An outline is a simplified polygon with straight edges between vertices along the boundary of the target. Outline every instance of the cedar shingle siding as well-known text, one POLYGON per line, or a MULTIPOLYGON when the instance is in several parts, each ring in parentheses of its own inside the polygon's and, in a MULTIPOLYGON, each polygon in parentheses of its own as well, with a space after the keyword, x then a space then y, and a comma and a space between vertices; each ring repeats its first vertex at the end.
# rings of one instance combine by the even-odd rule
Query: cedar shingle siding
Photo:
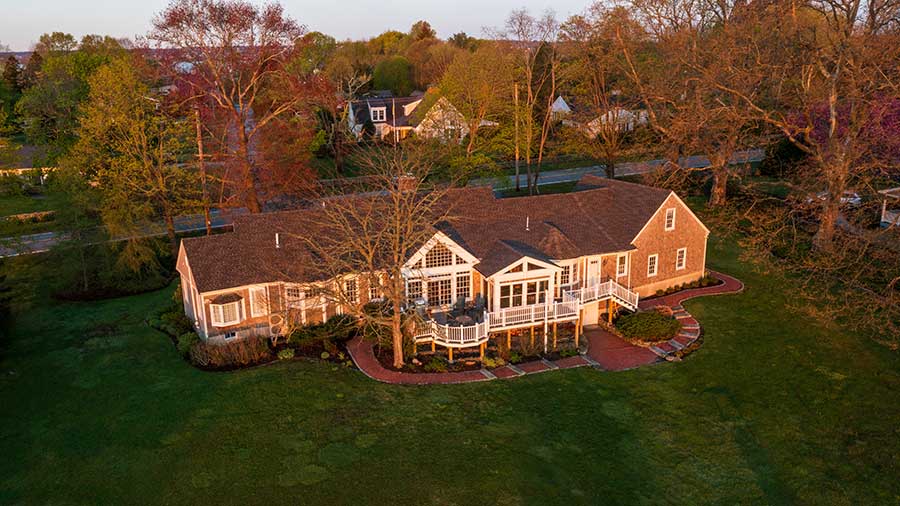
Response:
MULTIPOLYGON (((579 281, 586 280, 591 259, 598 259, 600 277, 614 279, 645 297, 653 295, 657 290, 697 279, 703 275, 708 231, 675 194, 667 190, 586 175, 572 193, 501 199, 496 199, 489 187, 454 189, 446 197, 446 205, 453 207, 454 223, 439 223, 436 229, 476 258, 471 285, 472 296, 490 286, 490 278, 525 257, 553 264, 561 260, 580 259, 575 267, 579 281), (624 277, 616 277, 616 257, 623 253, 629 255, 629 274, 624 277), (647 256, 658 254, 657 276, 647 278, 647 256), (666 208, 676 208, 675 230, 665 231, 666 208), (687 248, 685 269, 674 269, 678 248, 687 248)), ((299 237, 328 233, 313 226, 318 207, 308 209, 237 217, 233 233, 183 240, 178 265, 184 286, 194 289, 206 306, 204 314, 209 323, 207 299, 228 292, 239 293, 244 299, 249 323, 267 322, 266 317, 250 318, 248 285, 271 284, 280 292, 282 282, 299 283, 320 282, 318 270, 309 268, 315 260, 299 237), (279 235, 280 247, 276 248, 275 233, 279 235)), ((321 321, 321 310, 310 310, 307 322, 321 321)), ((367 300, 367 286, 358 286, 361 300, 367 300)), ((187 310, 192 303, 186 289, 185 304, 187 310)), ((333 314, 337 308, 329 307, 328 314, 333 314)))

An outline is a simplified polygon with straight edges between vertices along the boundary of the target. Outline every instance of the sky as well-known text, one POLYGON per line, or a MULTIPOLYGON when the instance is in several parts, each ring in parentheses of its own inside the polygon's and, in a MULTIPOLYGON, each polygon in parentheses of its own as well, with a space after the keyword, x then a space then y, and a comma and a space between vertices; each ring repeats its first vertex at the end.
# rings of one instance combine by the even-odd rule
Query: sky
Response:
MULTIPOLYGON (((516 8, 526 7, 534 14, 539 14, 550 6, 561 20, 569 15, 584 12, 591 0, 311 0, 280 0, 288 14, 311 30, 324 32, 339 39, 372 37, 388 29, 406 31, 417 19, 425 19, 436 29, 440 38, 445 38, 461 30, 473 36, 483 36, 484 27, 501 27, 508 13, 516 8)), ((28 51, 43 33, 57 31, 71 33, 78 38, 89 33, 131 38, 148 32, 154 15, 164 9, 169 0, 0 0, 0 44, 8 46, 14 51, 28 51)))

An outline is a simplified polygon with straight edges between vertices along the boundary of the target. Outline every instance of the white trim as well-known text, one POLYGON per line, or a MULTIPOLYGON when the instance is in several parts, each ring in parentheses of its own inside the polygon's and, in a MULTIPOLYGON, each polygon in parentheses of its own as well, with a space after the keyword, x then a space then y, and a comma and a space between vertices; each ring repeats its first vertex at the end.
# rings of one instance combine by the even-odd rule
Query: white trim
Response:
POLYGON ((617 254, 616 259, 616 277, 617 279, 621 277, 627 276, 629 273, 629 255, 626 253, 620 253, 622 254, 617 254), (624 272, 620 272, 619 268, 621 259, 624 259, 624 262, 621 263, 624 264, 624 272))
POLYGON ((675 266, 675 270, 685 270, 687 263, 687 247, 682 247, 677 250, 676 253, 675 266), (683 254, 681 267, 679 265, 679 256, 683 254))
POLYGON ((659 254, 652 254, 647 256, 647 278, 654 277, 658 274, 659 268, 659 254), (653 270, 652 275, 650 271, 651 264, 650 260, 653 259, 653 270))
POLYGON ((664 230, 668 232, 669 231, 674 231, 676 227, 676 215, 677 207, 673 207, 669 208, 666 208, 664 220, 664 230), (671 226, 669 226, 669 212, 671 212, 671 226))
POLYGON ((248 289, 250 297, 250 313, 252 317, 259 317, 267 315, 269 311, 268 291, 266 285, 261 287, 251 287, 248 289), (263 292, 262 297, 263 297, 262 301, 257 300, 259 290, 263 292), (257 312, 255 306, 258 304, 263 306, 262 311, 257 312))
MULTIPOLYGON (((479 259, 470 253, 442 232, 438 231, 421 247, 414 253, 409 258, 404 265, 403 276, 414 276, 419 275, 419 271, 427 270, 412 267, 417 264, 420 259, 423 260, 426 253, 437 243, 441 243, 453 252, 457 256, 464 261, 465 264, 469 265, 478 263, 479 259), (414 269, 417 273, 411 273, 414 269)), ((458 263, 453 264, 457 266, 462 265, 458 263)))
POLYGON ((379 107, 370 107, 370 118, 373 123, 378 122, 386 122, 386 106, 381 106, 379 107), (376 112, 380 112, 380 118, 376 118, 376 112))
POLYGON ((236 325, 242 322, 244 319, 245 312, 243 302, 243 297, 239 300, 223 304, 217 304, 210 302, 210 313, 213 327, 226 327, 236 325), (226 321, 224 318, 225 307, 235 305, 235 319, 226 321))

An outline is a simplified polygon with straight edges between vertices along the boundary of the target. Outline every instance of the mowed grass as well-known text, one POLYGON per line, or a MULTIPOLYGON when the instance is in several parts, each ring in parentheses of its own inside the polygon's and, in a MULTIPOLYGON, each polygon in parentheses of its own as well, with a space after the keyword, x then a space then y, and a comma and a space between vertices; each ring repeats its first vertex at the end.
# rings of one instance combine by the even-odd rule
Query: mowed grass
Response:
POLYGON ((478 384, 423 387, 390 386, 374 382, 358 372, 321 363, 291 362, 235 373, 203 373, 188 366, 176 354, 167 337, 147 327, 143 321, 170 298, 170 291, 89 304, 60 304, 45 299, 39 287, 28 288, 19 300, 23 305, 0 368, 0 504, 499 504, 503 505, 586 504, 874 504, 897 504, 900 494, 900 361, 896 355, 862 338, 785 310, 791 287, 777 284, 737 261, 735 248, 714 241, 710 251, 711 265, 747 282, 745 294, 697 299, 685 304, 705 327, 705 345, 686 361, 618 373, 581 369, 478 384))

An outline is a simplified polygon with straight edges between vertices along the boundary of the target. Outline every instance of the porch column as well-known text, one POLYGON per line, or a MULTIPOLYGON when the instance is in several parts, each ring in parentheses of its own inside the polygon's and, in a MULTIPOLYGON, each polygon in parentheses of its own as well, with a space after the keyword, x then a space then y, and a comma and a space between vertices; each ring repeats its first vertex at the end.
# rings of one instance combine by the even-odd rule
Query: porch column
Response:
POLYGON ((452 363, 453 361, 453 348, 451 347, 447 347, 448 353, 449 362, 452 363))
POLYGON ((553 322, 553 349, 556 350, 557 348, 557 322, 553 322))

